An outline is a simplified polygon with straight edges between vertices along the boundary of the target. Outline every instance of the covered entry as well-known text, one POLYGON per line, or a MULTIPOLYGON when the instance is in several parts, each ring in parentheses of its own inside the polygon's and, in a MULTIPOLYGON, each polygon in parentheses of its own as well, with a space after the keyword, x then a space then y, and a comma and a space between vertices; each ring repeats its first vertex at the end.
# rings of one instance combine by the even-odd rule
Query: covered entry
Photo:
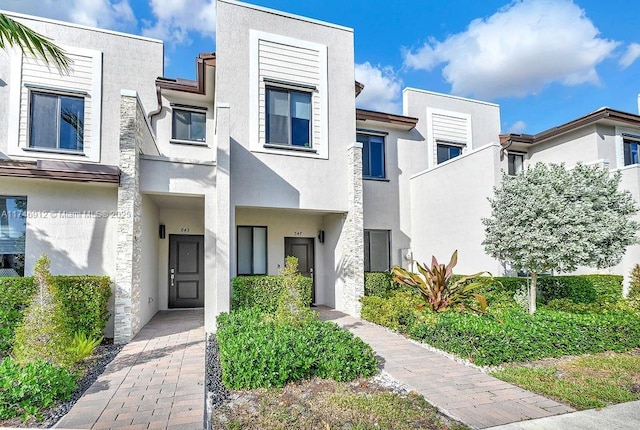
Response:
POLYGON ((168 308, 183 308, 204 307, 204 235, 169 235, 169 287, 168 308))
POLYGON ((315 289, 315 278, 314 274, 315 260, 315 255, 314 238, 296 237, 285 237, 285 257, 292 256, 298 258, 298 269, 301 275, 312 278, 313 282, 312 293, 312 303, 315 303, 316 298, 315 289))

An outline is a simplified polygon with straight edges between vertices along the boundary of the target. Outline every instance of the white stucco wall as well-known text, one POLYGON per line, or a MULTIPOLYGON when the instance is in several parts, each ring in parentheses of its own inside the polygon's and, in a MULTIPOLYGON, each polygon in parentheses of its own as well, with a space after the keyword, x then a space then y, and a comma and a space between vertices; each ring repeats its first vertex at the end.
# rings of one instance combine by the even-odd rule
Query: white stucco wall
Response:
MULTIPOLYGON (((34 30, 51 38, 60 45, 94 50, 102 52, 102 96, 101 117, 93 120, 101 121, 101 140, 100 163, 118 165, 119 155, 120 89, 129 89, 137 91, 146 112, 154 110, 157 104, 154 81, 156 77, 163 75, 163 45, 161 41, 133 35, 92 28, 69 23, 7 13, 34 30)), ((0 79, 8 85, 0 85, 0 153, 7 154, 7 148, 9 111, 14 108, 9 103, 10 88, 20 78, 10 75, 9 56, 6 51, 0 50, 0 79)), ((39 154, 32 154, 37 158, 56 158, 56 155, 39 154)), ((53 66, 51 72, 53 77, 57 72, 53 66)))
POLYGON ((412 177, 410 186, 412 202, 412 246, 415 261, 430 264, 432 254, 440 261, 446 263, 454 250, 458 249, 458 264, 454 270, 455 273, 466 274, 488 271, 495 275, 503 275, 503 269, 497 261, 486 254, 482 245, 484 238, 484 228, 480 219, 489 216, 491 211, 487 198, 493 196, 493 186, 499 183, 501 176, 500 168, 506 168, 506 159, 500 162, 500 145, 493 144, 456 158, 412 177))
POLYGON ((557 137, 548 141, 542 142, 531 147, 528 153, 529 165, 533 165, 538 162, 549 163, 565 163, 566 167, 570 168, 574 166, 579 162, 588 163, 599 159, 599 142, 595 124, 557 137))
POLYGON ((159 310, 159 255, 158 251, 159 245, 159 211, 157 205, 146 195, 142 195, 142 233, 140 238, 142 246, 141 259, 142 258, 140 284, 141 284, 140 303, 140 327, 144 326, 153 316, 159 310))
POLYGON ((353 30, 330 25, 229 1, 218 1, 216 34, 217 48, 216 81, 216 101, 230 103, 231 173, 231 200, 233 205, 346 211, 347 206, 347 166, 346 147, 355 140, 355 112, 353 30), (271 151, 276 153, 252 152, 251 129, 258 117, 252 117, 251 105, 258 102, 258 95, 251 92, 251 63, 258 60, 252 57, 250 38, 251 30, 268 33, 326 46, 327 64, 328 124, 328 159, 289 150, 271 151))

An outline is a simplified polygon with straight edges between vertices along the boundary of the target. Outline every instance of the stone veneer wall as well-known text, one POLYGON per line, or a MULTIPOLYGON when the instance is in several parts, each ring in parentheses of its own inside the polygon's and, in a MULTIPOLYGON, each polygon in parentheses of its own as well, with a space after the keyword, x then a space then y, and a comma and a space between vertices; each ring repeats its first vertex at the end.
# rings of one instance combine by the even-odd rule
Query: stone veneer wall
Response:
POLYGON ((143 129, 146 125, 143 110, 138 108, 137 93, 123 90, 121 94, 120 109, 120 158, 119 162, 120 174, 120 184, 118 190, 118 216, 115 292, 114 343, 121 343, 128 342, 140 329, 140 320, 139 313, 140 309, 141 233, 141 212, 142 200, 139 188, 139 152, 143 139, 143 129))
POLYGON ((344 283, 343 295, 344 311, 354 316, 360 316, 361 304, 359 300, 364 294, 364 260, 363 207, 362 162, 362 143, 356 142, 349 146, 347 150, 347 155, 349 174, 348 193, 349 209, 343 226, 342 255, 342 275, 344 283))

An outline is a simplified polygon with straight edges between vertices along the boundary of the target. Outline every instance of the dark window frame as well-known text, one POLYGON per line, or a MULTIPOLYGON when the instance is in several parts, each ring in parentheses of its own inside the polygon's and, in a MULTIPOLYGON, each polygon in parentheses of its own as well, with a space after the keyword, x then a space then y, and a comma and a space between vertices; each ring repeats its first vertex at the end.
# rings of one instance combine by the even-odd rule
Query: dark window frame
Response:
POLYGON ((515 152, 509 151, 507 156, 508 158, 508 175, 513 176, 514 176, 521 172, 516 172, 515 159, 518 156, 521 160, 521 171, 524 170, 524 165, 525 157, 526 153, 520 152, 515 152))
POLYGON ((386 151, 387 146, 386 143, 386 135, 373 133, 358 132, 356 138, 358 142, 363 144, 362 153, 362 167, 363 165, 362 175, 363 179, 387 179, 386 158, 387 160, 386 151), (382 161, 382 176, 376 176, 371 174, 372 168, 371 138, 378 138, 382 139, 382 161), (366 170, 368 165, 368 171, 366 170))
POLYGON ((435 164, 440 164, 462 155, 464 150, 465 144, 452 142, 436 141, 436 159, 437 163, 435 164), (448 151, 448 158, 444 160, 440 160, 439 148, 455 149, 459 150, 459 154, 450 157, 450 151, 448 151))
POLYGON ((76 153, 83 153, 84 149, 85 136, 84 131, 84 122, 86 107, 86 96, 82 93, 69 93, 41 88, 30 88, 28 94, 28 140, 27 144, 29 149, 37 150, 76 153), (52 97, 56 97, 56 115, 57 117, 55 139, 56 147, 41 145, 34 141, 37 134, 34 129, 39 122, 34 119, 35 110, 38 103, 35 101, 37 96, 52 97), (82 107, 81 118, 76 118, 76 127, 70 121, 63 118, 62 104, 64 99, 73 100, 82 102, 82 107), (75 148, 67 148, 61 147, 61 132, 63 121, 76 129, 75 148))
POLYGON ((260 276, 268 274, 268 226, 252 225, 238 225, 236 228, 236 271, 238 276, 260 276), (240 273, 240 267, 239 260, 240 256, 239 235, 239 231, 244 228, 251 229, 251 269, 250 273, 240 273), (253 232, 255 228, 265 229, 265 247, 264 251, 265 259, 265 269, 264 273, 255 273, 254 262, 254 236, 253 232))
POLYGON ((627 166, 636 164, 640 164, 640 138, 636 139, 635 138, 625 137, 623 140, 623 145, 624 165, 627 166), (635 145, 635 155, 631 149, 635 145))
POLYGON ((391 267, 391 262, 392 256, 391 251, 392 237, 392 231, 383 229, 364 229, 364 236, 363 240, 364 244, 364 272, 372 272, 371 267, 371 249, 370 232, 385 232, 387 241, 387 253, 388 257, 387 268, 384 270, 374 270, 373 272, 385 271, 389 271, 391 267))
POLYGON ((312 89, 306 89, 302 88, 298 89, 290 88, 285 86, 271 85, 265 85, 265 104, 264 108, 265 116, 265 145, 288 148, 313 149, 313 96, 312 89), (287 93, 288 114, 287 117, 287 142, 272 142, 270 138, 271 130, 270 131, 269 110, 271 92, 287 93), (307 144, 303 145, 293 143, 292 111, 291 96, 292 92, 309 98, 309 118, 307 140, 307 144))
POLYGON ((171 139, 174 141, 204 143, 207 141, 206 122, 207 119, 205 110, 182 108, 177 107, 172 109, 172 128, 171 139), (186 137, 176 137, 176 113, 185 113, 189 114, 189 124, 188 128, 189 132, 189 136, 185 138, 186 137), (201 139, 199 138, 193 138, 191 131, 193 123, 192 117, 194 114, 203 116, 204 120, 204 135, 201 139))
POLYGON ((19 277, 24 277, 24 269, 26 254, 26 248, 27 214, 28 196, 6 195, 1 195, 0 199, 4 199, 5 203, 0 214, 0 241, 2 251, 6 245, 3 241, 22 240, 18 250, 23 252, 6 253, 2 252, 0 255, 0 270, 2 270, 4 276, 11 276, 3 272, 11 270, 19 277), (9 233, 11 230, 10 219, 23 219, 23 230, 21 233, 21 237, 15 238, 10 237, 4 238, 4 231, 5 227, 9 233), (16 208, 8 208, 6 202, 9 199, 20 200, 24 202, 21 205, 15 204, 16 208), (8 263, 10 267, 5 267, 8 263), (19 206, 23 206, 21 209, 19 206), (22 256, 21 260, 19 256, 22 256))

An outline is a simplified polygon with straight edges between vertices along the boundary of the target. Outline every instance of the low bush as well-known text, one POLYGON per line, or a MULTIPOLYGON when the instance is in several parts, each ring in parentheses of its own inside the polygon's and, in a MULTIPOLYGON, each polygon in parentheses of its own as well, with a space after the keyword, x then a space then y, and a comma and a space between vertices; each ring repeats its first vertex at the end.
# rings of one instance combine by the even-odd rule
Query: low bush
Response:
POLYGON ((274 322, 272 317, 263 313, 258 307, 240 309, 218 316, 217 338, 219 343, 223 382, 230 389, 248 389, 260 387, 281 387, 289 382, 315 376, 343 381, 352 380, 360 376, 370 376, 377 371, 377 363, 371 348, 359 338, 354 337, 351 333, 341 329, 334 323, 312 320, 298 327, 274 322))
MULTIPOLYGON (((257 307, 263 311, 271 313, 275 312, 278 306, 278 299, 282 290, 284 289, 283 276, 240 276, 232 279, 232 290, 231 309, 237 309, 247 307, 257 307)), ((312 279, 300 275, 296 277, 296 287, 303 301, 307 306, 311 304, 312 279)))
POLYGON ((0 356, 9 351, 10 351, 13 345, 15 329, 21 322, 23 317, 22 312, 14 309, 7 309, 0 306, 0 356))
POLYGON ((9 419, 17 417, 27 418, 34 417, 41 420, 41 411, 52 406, 57 402, 67 400, 76 388, 76 376, 68 370, 54 366, 42 361, 38 361, 21 366, 10 358, 6 358, 0 362, 0 420, 9 419))
POLYGON ((410 327, 419 319, 419 315, 429 311, 419 310, 416 308, 423 303, 421 297, 416 294, 407 291, 389 292, 386 298, 376 296, 362 297, 361 301, 363 305, 361 311, 362 318, 380 325, 399 331, 404 332, 410 327))
POLYGON ((408 289, 393 281, 393 275, 389 272, 364 272, 364 296, 372 296, 383 297, 390 292, 400 290, 406 290, 408 289))

